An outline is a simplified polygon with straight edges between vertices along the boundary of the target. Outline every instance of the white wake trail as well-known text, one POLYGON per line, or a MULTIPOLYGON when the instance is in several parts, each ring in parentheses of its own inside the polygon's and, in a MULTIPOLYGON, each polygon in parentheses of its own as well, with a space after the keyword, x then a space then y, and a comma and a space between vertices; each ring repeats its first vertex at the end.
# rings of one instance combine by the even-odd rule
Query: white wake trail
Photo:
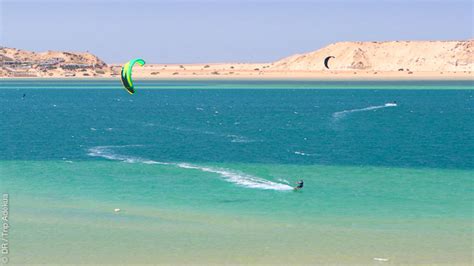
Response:
POLYGON ((113 152, 113 149, 116 148, 135 147, 139 147, 143 145, 124 145, 122 146, 97 146, 89 149, 88 152, 89 151, 88 155, 94 157, 100 157, 105 158, 111 160, 122 161, 128 163, 135 163, 154 164, 158 164, 167 165, 170 163, 159 162, 142 158, 141 157, 129 156, 118 154, 113 152))
POLYGON ((146 159, 139 157, 122 155, 114 152, 113 149, 116 148, 131 147, 129 146, 98 146, 89 149, 88 156, 101 157, 106 159, 120 161, 128 163, 158 164, 163 165, 170 165, 185 169, 199 170, 199 171, 217 174, 225 180, 225 181, 230 182, 243 187, 268 190, 291 190, 294 188, 285 184, 274 182, 258 177, 228 169, 203 166, 187 163, 176 163, 160 162, 146 159))
POLYGON ((190 169, 194 169, 206 172, 219 174, 222 177, 227 181, 244 187, 261 189, 270 190, 292 190, 293 188, 285 184, 278 183, 270 181, 265 179, 242 173, 240 173, 226 169, 200 166, 187 163, 178 163, 177 166, 181 168, 190 169))
POLYGON ((395 103, 385 103, 387 104, 376 106, 371 106, 363 108, 357 109, 345 110, 333 113, 332 117, 335 119, 340 119, 344 117, 349 114, 357 112, 361 112, 374 110, 384 108, 393 107, 397 107, 397 104, 395 103))

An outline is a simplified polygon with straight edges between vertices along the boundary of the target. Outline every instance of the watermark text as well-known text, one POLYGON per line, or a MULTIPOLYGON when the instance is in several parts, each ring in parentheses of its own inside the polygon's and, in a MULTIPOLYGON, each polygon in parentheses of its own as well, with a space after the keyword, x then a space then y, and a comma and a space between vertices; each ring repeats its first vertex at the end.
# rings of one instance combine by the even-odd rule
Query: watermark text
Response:
POLYGON ((9 230, 10 226, 9 221, 9 194, 5 193, 4 192, 2 196, 1 209, 1 219, 0 250, 0 263, 3 264, 7 264, 9 261, 9 230))

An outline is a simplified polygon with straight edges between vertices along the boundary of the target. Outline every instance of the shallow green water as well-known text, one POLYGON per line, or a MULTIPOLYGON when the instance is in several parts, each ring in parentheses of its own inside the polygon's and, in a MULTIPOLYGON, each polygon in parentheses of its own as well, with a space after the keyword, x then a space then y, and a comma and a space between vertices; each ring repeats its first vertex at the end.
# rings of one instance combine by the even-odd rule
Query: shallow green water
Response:
POLYGON ((2 192, 10 194, 11 242, 10 263, 30 263, 267 263, 298 264, 331 263, 387 264, 392 263, 470 263, 472 259, 473 219, 474 134, 472 82, 334 82, 234 81, 142 82, 142 89, 132 96, 125 93, 117 82, 51 81, 0 81, 0 173, 2 192), (298 179, 305 179, 305 188, 298 193, 291 190, 298 179), (373 258, 388 258, 389 262, 377 262, 373 258))

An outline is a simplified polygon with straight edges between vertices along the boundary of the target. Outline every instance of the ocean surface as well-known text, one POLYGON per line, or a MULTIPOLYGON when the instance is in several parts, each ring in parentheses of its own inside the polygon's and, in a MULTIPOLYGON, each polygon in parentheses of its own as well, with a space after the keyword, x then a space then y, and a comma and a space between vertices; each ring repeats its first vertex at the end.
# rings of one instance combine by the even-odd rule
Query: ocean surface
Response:
POLYGON ((474 141, 474 87, 471 81, 136 81, 137 94, 129 95, 118 81, 45 80, 0 80, 0 192, 9 194, 9 259, 11 264, 40 263, 111 263, 115 264, 166 263, 220 264, 227 263, 284 264, 288 265, 325 263, 373 265, 396 264, 469 264, 473 263, 474 141), (294 191, 295 182, 301 179, 306 183, 302 190, 294 191))

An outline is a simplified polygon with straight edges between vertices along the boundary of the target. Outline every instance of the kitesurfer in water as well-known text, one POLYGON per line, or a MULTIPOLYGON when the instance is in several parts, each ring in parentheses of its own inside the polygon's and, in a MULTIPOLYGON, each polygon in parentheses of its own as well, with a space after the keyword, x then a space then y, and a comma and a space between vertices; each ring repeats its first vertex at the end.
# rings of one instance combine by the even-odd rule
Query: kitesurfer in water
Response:
POLYGON ((297 190, 302 189, 304 185, 304 181, 303 180, 299 180, 297 183, 297 186, 293 189, 297 190))

